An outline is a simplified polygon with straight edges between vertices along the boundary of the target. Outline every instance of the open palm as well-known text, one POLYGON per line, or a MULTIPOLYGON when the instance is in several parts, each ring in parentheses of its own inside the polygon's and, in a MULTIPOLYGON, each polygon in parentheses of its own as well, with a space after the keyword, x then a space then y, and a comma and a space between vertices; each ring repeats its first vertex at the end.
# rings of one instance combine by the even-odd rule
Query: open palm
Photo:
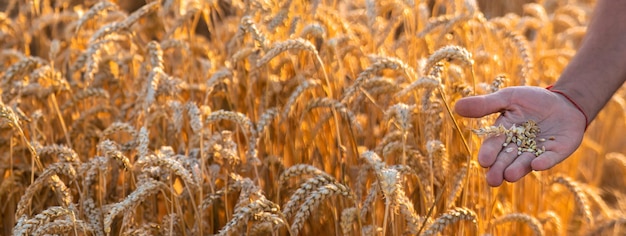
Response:
POLYGON ((545 152, 537 157, 533 153, 525 152, 518 156, 516 143, 512 143, 505 147, 501 146, 505 140, 504 135, 488 137, 484 140, 478 155, 478 160, 481 166, 489 169, 486 176, 487 183, 492 186, 499 186, 503 180, 514 182, 534 170, 546 170, 561 162, 575 151, 581 143, 585 128, 585 116, 569 101, 563 96, 540 87, 521 86, 505 88, 492 94, 464 98, 456 102, 455 110, 458 114, 465 117, 478 118, 494 113, 502 113, 494 125, 502 125, 508 129, 514 124, 519 125, 529 120, 534 120, 541 130, 537 138, 546 141, 537 141, 538 148, 545 147, 545 152), (516 151, 507 152, 508 147, 516 151))

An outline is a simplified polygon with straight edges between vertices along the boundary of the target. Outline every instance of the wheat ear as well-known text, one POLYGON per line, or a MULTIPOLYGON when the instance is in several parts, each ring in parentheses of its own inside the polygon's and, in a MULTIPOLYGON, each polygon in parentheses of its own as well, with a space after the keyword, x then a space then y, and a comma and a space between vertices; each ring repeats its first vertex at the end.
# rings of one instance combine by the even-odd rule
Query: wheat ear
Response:
POLYGON ((327 184, 334 183, 335 179, 328 175, 324 174, 323 175, 319 175, 309 179, 300 186, 291 196, 288 202, 284 205, 283 210, 283 214, 288 220, 295 213, 297 205, 301 203, 309 195, 315 191, 319 188, 327 184))
POLYGON ((54 144, 45 146, 41 146, 37 144, 32 145, 35 146, 36 151, 40 157, 44 156, 56 156, 61 162, 74 163, 80 163, 77 153, 72 149, 66 146, 54 144))
POLYGON ((285 119, 288 117, 293 109, 293 107, 297 100, 307 89, 316 87, 320 86, 319 82, 312 80, 308 79, 310 80, 306 80, 299 84, 297 88, 292 92, 284 106, 282 114, 282 118, 285 119))
POLYGON ((532 230, 534 235, 537 236, 541 236, 545 235, 544 229, 539 220, 532 216, 524 213, 511 213, 497 218, 493 221, 493 225, 496 226, 500 224, 511 222, 520 222, 528 225, 532 230))
POLYGON ((353 229, 353 225, 357 220, 358 216, 358 212, 356 208, 352 207, 350 208, 346 208, 342 211, 341 216, 341 221, 340 226, 341 224, 342 233, 345 235, 351 235, 353 229))
POLYGON ((413 69, 400 59, 391 57, 378 57, 374 63, 360 73, 354 83, 346 90, 342 96, 341 101, 343 103, 347 103, 350 98, 361 88, 364 83, 378 73, 385 69, 389 69, 399 71, 405 74, 406 78, 412 81, 415 77, 415 73, 413 69))
POLYGON ((163 183, 149 178, 147 178, 143 183, 122 201, 114 204, 105 214, 104 221, 104 230, 107 235, 111 233, 111 226, 114 219, 118 214, 126 212, 133 209, 137 205, 144 201, 147 197, 155 194, 160 191, 164 191, 169 188, 163 183))
POLYGON ((319 205, 323 200, 334 195, 341 195, 346 197, 351 196, 349 189, 345 186, 341 184, 337 183, 332 183, 323 186, 319 188, 309 196, 306 200, 300 207, 296 214, 294 219, 291 225, 291 231, 292 235, 297 235, 303 226, 305 221, 319 205))
POLYGON ((231 235, 244 226, 251 218, 260 213, 266 212, 271 213, 275 213, 280 210, 278 206, 261 195, 259 199, 252 201, 247 204, 240 204, 240 207, 236 208, 232 219, 221 229, 217 235, 231 235))
POLYGON ((97 147, 98 151, 103 155, 108 158, 118 161, 124 169, 124 170, 128 170, 132 169, 132 166, 129 159, 120 151, 118 145, 113 141, 107 139, 99 143, 97 147))
POLYGON ((306 51, 311 53, 317 57, 319 57, 318 53, 314 45, 308 41, 301 38, 294 39, 290 39, 282 42, 275 43, 264 56, 257 61, 256 67, 260 67, 266 64, 274 58, 283 52, 288 51, 294 50, 301 51, 306 51))
POLYGON ((92 232, 93 230, 88 224, 81 220, 75 219, 77 220, 68 220, 61 219, 54 221, 40 227, 35 231, 33 235, 53 235, 57 234, 59 235, 63 234, 64 235, 68 235, 72 231, 79 232, 87 234, 88 232, 92 232))
POLYGON ((60 106, 60 111, 65 111, 69 108, 73 106, 80 101, 90 98, 102 98, 108 100, 110 97, 109 92, 101 88, 87 88, 76 93, 67 101, 60 106))
POLYGON ((15 214, 15 218, 18 219, 24 215, 27 215, 30 207, 35 194, 42 188, 45 187, 45 183, 54 177, 58 178, 57 174, 63 174, 68 176, 72 179, 75 179, 77 175, 75 169, 68 163, 56 163, 47 167, 35 181, 30 185, 29 185, 24 194, 20 199, 17 205, 17 209, 15 214))
POLYGON ((477 223, 476 221, 477 217, 475 213, 471 210, 466 208, 456 208, 451 210, 450 210, 439 217, 435 220, 435 222, 430 225, 427 230, 424 231, 423 236, 431 236, 443 231, 446 227, 455 223, 462 220, 472 223, 475 227, 477 223))
POLYGON ((431 69, 435 66, 435 64, 445 59, 450 60, 454 60, 459 61, 462 65, 467 66, 473 66, 472 54, 466 49, 462 47, 453 45, 449 45, 441 48, 436 51, 430 56, 428 58, 425 64, 424 69, 424 74, 429 74, 431 69))
POLYGON ((101 1, 92 6, 90 9, 77 20, 75 28, 75 34, 77 34, 84 24, 90 20, 95 18, 104 12, 109 11, 118 10, 118 6, 115 4, 108 1, 101 1))
POLYGON ((593 236, 610 235, 604 232, 608 230, 615 227, 617 225, 622 225, 626 224, 626 218, 622 216, 618 216, 620 217, 613 218, 606 221, 602 223, 597 225, 584 235, 591 236, 593 236))
POLYGON ((34 217, 23 222, 23 224, 18 224, 14 229, 13 233, 17 236, 22 235, 28 235, 32 233, 40 227, 47 224, 56 218, 67 215, 71 213, 69 209, 64 207, 54 206, 49 208, 34 216, 34 217), (22 226, 18 230, 17 226, 22 226))
POLYGON ((575 201, 576 205, 583 215, 584 220, 589 224, 593 224, 593 220, 590 208, 589 209, 588 201, 587 197, 582 189, 579 184, 579 183, 570 178, 566 176, 561 175, 557 175, 551 179, 550 184, 558 184, 562 185, 568 189, 574 196, 575 201))

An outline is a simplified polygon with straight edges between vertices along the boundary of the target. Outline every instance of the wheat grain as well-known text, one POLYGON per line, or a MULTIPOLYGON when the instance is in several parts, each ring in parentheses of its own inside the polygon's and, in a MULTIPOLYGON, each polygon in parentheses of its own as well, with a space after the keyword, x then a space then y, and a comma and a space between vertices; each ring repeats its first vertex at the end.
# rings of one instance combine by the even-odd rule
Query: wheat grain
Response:
POLYGON ((105 90, 100 88, 89 88, 78 92, 74 94, 70 99, 60 106, 60 111, 64 111, 73 106, 80 101, 90 98, 102 98, 108 100, 110 97, 109 93, 105 90))

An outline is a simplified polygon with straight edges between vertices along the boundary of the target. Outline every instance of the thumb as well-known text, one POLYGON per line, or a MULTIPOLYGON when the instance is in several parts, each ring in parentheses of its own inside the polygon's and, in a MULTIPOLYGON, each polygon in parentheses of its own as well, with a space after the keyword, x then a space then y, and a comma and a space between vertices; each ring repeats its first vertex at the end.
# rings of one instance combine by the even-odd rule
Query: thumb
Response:
POLYGON ((504 110, 508 107, 509 103, 510 91, 506 88, 495 93, 485 95, 475 96, 463 98, 457 101, 454 108, 457 113, 462 116, 467 117, 474 118, 478 118, 494 113, 504 110))

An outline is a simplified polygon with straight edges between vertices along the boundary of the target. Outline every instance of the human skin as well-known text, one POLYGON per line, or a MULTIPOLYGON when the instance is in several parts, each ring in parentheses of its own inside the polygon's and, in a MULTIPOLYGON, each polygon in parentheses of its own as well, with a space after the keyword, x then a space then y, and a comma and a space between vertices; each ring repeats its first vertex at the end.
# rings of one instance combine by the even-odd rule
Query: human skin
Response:
POLYGON ((487 169, 486 180, 490 186, 500 186, 504 180, 514 183, 532 171, 540 171, 549 169, 569 157, 579 146, 585 131, 586 123, 585 115, 592 121, 626 79, 626 13, 626 0, 599 0, 596 6, 585 37, 575 56, 565 69, 552 89, 561 91, 581 107, 581 111, 564 96, 544 88, 528 86, 509 87, 492 94, 462 98, 455 105, 455 112, 463 117, 478 118, 495 113, 502 113, 494 124, 509 128, 514 124, 520 124, 528 120, 535 120, 542 131, 538 138, 545 138, 546 142, 540 142, 537 146, 545 146, 546 152, 538 156, 527 152, 518 156, 516 152, 504 152, 508 147, 517 150, 515 143, 503 148, 505 136, 486 137, 478 152, 478 163, 487 169))

